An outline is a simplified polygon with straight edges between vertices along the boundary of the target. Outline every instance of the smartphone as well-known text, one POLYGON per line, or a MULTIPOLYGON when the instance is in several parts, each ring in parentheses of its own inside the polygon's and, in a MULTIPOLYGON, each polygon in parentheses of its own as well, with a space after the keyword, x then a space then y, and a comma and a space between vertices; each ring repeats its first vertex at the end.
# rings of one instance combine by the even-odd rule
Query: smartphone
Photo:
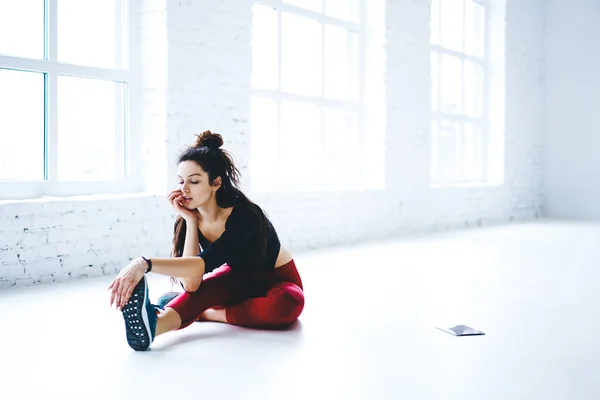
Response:
POLYGON ((435 326, 436 328, 450 334, 454 336, 468 336, 485 335, 485 333, 481 331, 475 329, 464 325, 457 325, 451 328, 435 326))

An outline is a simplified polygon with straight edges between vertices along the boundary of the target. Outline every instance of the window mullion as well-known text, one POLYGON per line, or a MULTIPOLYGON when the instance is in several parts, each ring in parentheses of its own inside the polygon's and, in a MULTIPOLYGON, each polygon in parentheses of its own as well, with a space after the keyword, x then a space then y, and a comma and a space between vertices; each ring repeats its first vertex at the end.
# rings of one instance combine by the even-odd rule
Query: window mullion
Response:
POLYGON ((438 87, 438 99, 437 109, 440 114, 442 111, 442 55, 439 51, 438 53, 438 77, 437 81, 438 87))
MULTIPOLYGON (((282 100, 281 96, 277 96, 276 102, 277 116, 277 133, 276 137, 277 143, 277 153, 275 161, 276 163, 275 169, 277 172, 275 179, 277 187, 280 187, 282 183, 282 162, 281 160, 282 156, 281 135, 282 117, 281 119, 282 100)), ((277 11, 278 20, 277 25, 277 47, 278 55, 277 59, 278 65, 278 74, 277 93, 282 94, 282 12, 279 8, 277 11)))
MULTIPOLYGON (((125 166, 125 159, 128 155, 125 151, 126 147, 126 141, 128 115, 128 98, 129 88, 127 83, 119 82, 115 84, 115 111, 115 136, 114 151, 115 157, 114 164, 116 179, 121 180, 126 179, 125 166)), ((115 19, 117 22, 115 36, 115 60, 117 69, 124 69, 129 62, 129 58, 125 52, 129 48, 128 43, 129 38, 125 37, 126 33, 123 26, 129 15, 126 9, 127 0, 117 0, 115 6, 115 19)))
POLYGON ((57 63, 57 29, 58 13, 57 8, 58 4, 58 0, 48 0, 48 16, 47 20, 48 24, 47 39, 47 59, 52 63, 57 63))
POLYGON ((125 178, 124 173, 124 161, 125 155, 124 151, 125 147, 125 136, 126 132, 124 123, 127 119, 126 114, 127 85, 120 83, 115 83, 115 104, 116 106, 114 111, 115 115, 115 141, 114 145, 115 159, 115 176, 117 180, 121 180, 125 178))
POLYGON ((46 75, 46 142, 46 179, 52 182, 56 181, 58 176, 57 165, 58 140, 57 105, 57 75, 54 69, 46 75))
POLYGON ((485 64, 485 59, 481 57, 475 56, 469 54, 463 53, 453 50, 437 45, 431 44, 431 48, 440 54, 444 54, 459 58, 462 60, 467 60, 482 66, 486 65, 485 64))
POLYGON ((489 147, 490 123, 489 113, 490 97, 490 38, 490 28, 489 7, 485 4, 482 5, 484 12, 484 46, 483 53, 484 57, 483 74, 483 105, 482 109, 483 115, 483 121, 481 135, 481 146, 483 178, 484 180, 488 180, 489 176, 489 157, 491 150, 489 147))
MULTIPOLYGON (((321 50, 321 85, 321 97, 325 99, 326 65, 326 24, 320 21, 321 27, 322 39, 321 50)), ((325 161, 325 157, 326 145, 325 138, 326 134, 325 129, 325 105, 321 103, 320 110, 320 126, 321 142, 320 165, 319 169, 322 170, 324 169, 325 161)), ((322 7, 322 12, 325 13, 325 3, 323 0, 322 7)))
MULTIPOLYGON (((359 0, 359 24, 360 28, 358 36, 358 107, 359 109, 357 114, 358 120, 358 149, 365 149, 365 145, 367 132, 366 125, 367 110, 366 103, 366 78, 367 36, 366 7, 366 0, 359 0)), ((363 174, 362 179, 364 182, 368 181, 369 168, 365 165, 360 165, 359 170, 363 174)), ((363 162, 367 162, 370 157, 362 157, 363 162)), ((370 152, 367 149, 367 154, 370 152)))
POLYGON ((129 1, 125 0, 117 0, 115 6, 115 21, 117 21, 115 28, 115 58, 116 68, 120 69, 125 68, 129 57, 126 56, 128 47, 128 38, 126 38, 124 27, 123 25, 128 15, 125 5, 129 1))
MULTIPOLYGON (((466 153, 465 149, 466 143, 466 128, 464 120, 460 122, 459 139, 458 141, 459 145, 459 165, 460 167, 459 172, 461 181, 465 181, 467 179, 465 170, 466 162, 466 153)), ((467 61, 466 59, 461 59, 461 78, 462 82, 461 87, 461 106, 462 114, 466 116, 466 84, 465 65, 467 61)), ((469 0, 463 0, 462 5, 462 20, 463 24, 462 29, 462 43, 463 53, 467 54, 466 43, 467 28, 466 23, 466 6, 465 1, 471 1, 469 0)))
POLYGON ((339 100, 314 96, 302 95, 266 89, 252 89, 253 94, 265 97, 274 98, 279 98, 282 100, 291 101, 308 102, 320 105, 325 105, 329 107, 339 108, 355 112, 359 112, 358 101, 339 100))
MULTIPOLYGON (((465 160, 465 125, 464 120, 460 122, 461 128, 459 132, 459 167, 460 181, 464 180, 465 160)), ((465 65, 466 61, 462 59, 461 64, 461 107, 462 115, 466 117, 466 102, 465 100, 466 92, 465 88, 466 84, 465 65)))
POLYGON ((48 0, 48 25, 47 40, 48 62, 46 80, 46 103, 45 112, 46 138, 45 142, 46 152, 46 178, 50 183, 49 187, 53 187, 57 181, 58 176, 57 165, 57 153, 58 145, 57 140, 58 136, 57 111, 57 55, 57 23, 58 17, 57 6, 58 0, 48 0))
POLYGON ((276 9, 277 10, 287 12, 317 21, 318 22, 330 25, 344 28, 348 30, 356 32, 360 29, 360 25, 354 22, 329 16, 325 14, 324 8, 322 8, 322 12, 314 11, 290 4, 282 2, 281 0, 255 0, 257 4, 259 4, 276 9))

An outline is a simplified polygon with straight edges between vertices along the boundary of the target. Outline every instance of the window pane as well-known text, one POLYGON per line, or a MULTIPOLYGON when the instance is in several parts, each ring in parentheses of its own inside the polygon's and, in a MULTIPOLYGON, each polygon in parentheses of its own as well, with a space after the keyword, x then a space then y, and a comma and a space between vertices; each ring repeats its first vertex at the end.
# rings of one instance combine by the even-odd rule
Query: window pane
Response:
POLYGON ((386 14, 387 0, 369 0, 368 6, 363 8, 365 15, 364 19, 369 30, 385 31, 386 27, 386 14))
POLYGON ((0 179, 19 180, 44 180, 44 75, 40 73, 25 72, 0 69, 0 179))
POLYGON ((252 72, 252 87, 263 89, 270 89, 274 90, 278 89, 278 18, 276 10, 259 5, 252 6, 253 16, 252 41, 251 40, 253 65, 252 72))
POLYGON ((101 1, 89 0, 57 0, 58 6, 57 11, 58 15, 57 32, 58 38, 57 57, 60 62, 103 68, 121 68, 122 62, 120 55, 121 49, 119 42, 119 35, 122 19, 117 20, 117 14, 123 15, 117 7, 121 7, 121 0, 105 0, 101 1))
POLYGON ((432 99, 432 112, 439 112, 439 100, 440 69, 439 67, 440 57, 438 53, 432 50, 431 55, 431 71, 432 99))
POLYGON ((464 26, 464 22, 463 18, 464 8, 463 0, 441 0, 441 24, 440 28, 441 34, 441 46, 456 51, 463 52, 464 26))
POLYGON ((319 22, 306 18, 282 12, 282 58, 281 62, 282 68, 282 90, 291 93, 316 96, 322 96, 322 27, 319 22))
POLYGON ((431 130, 431 144, 430 148, 431 152, 431 177, 433 181, 437 181, 439 173, 439 157, 438 153, 439 143, 439 124, 437 120, 433 120, 431 130))
POLYGON ((323 170, 322 175, 326 178, 330 187, 351 188, 352 186, 359 187, 365 183, 360 181, 361 175, 358 167, 361 161, 359 154, 358 119, 356 113, 342 109, 330 108, 325 108, 324 113, 324 145, 323 170))
POLYGON ((0 0, 0 54, 19 57, 40 59, 44 59, 44 30, 45 26, 44 9, 44 0, 0 0))
POLYGON ((58 128, 58 180, 81 180, 85 181, 110 180, 122 177, 122 171, 116 171, 116 157, 123 157, 122 150, 116 155, 123 137, 124 116, 123 97, 124 88, 123 84, 114 82, 62 76, 58 76, 58 114, 57 118, 58 128))
POLYGON ((294 187, 318 187, 324 184, 320 182, 322 153, 321 111, 320 107, 309 103, 301 102, 283 101, 281 105, 281 149, 280 156, 281 160, 280 173, 285 179, 284 184, 294 187))
POLYGON ((278 113, 276 101, 268 98, 253 96, 251 99, 251 116, 250 120, 251 130, 251 169, 252 183, 254 187, 267 187, 273 184, 277 178, 277 167, 279 150, 278 137, 278 113))
POLYGON ((472 62, 466 61, 464 62, 465 70, 465 115, 471 117, 482 117, 485 104, 484 87, 484 72, 482 66, 472 62))
POLYGON ((354 22, 358 22, 359 18, 359 0, 325 0, 325 13, 330 16, 336 18, 340 19, 354 22))
POLYGON ((482 161, 483 157, 482 137, 481 128, 473 124, 466 123, 465 127, 463 148, 462 161, 464 179, 471 182, 479 182, 483 181, 484 174, 482 161))
POLYGON ((472 0, 466 0, 465 5, 465 49, 466 53, 476 56, 483 57, 484 55, 485 29, 485 7, 482 5, 477 3, 472 0))
POLYGON ((309 10, 318 12, 322 12, 323 8, 323 0, 283 0, 283 2, 292 5, 303 8, 309 10))
POLYGON ((325 96, 331 98, 342 100, 354 100, 358 98, 358 39, 357 34, 350 32, 343 28, 327 25, 325 27, 325 96))
POLYGON ((431 7, 430 30, 430 40, 433 45, 440 45, 440 2, 441 0, 431 0, 431 7))
POLYGON ((446 55, 441 55, 441 91, 440 95, 441 99, 441 111, 448 113, 462 113, 462 92, 463 88, 462 77, 462 61, 457 57, 446 55))
POLYGON ((458 162, 458 155, 461 126, 458 122, 443 120, 439 122, 439 130, 434 133, 435 137, 433 141, 435 148, 434 152, 435 156, 436 169, 435 180, 441 182, 456 182, 459 173, 458 162))

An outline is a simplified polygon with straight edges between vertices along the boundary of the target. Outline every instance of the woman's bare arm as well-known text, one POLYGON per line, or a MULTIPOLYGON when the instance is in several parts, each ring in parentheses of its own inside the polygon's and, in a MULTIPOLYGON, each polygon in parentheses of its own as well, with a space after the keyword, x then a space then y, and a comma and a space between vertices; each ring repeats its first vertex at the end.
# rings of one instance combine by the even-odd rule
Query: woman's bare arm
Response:
MULTIPOLYGON (((137 258, 132 261, 116 277, 108 288, 111 292, 110 304, 115 305, 120 309, 125 305, 132 293, 134 288, 143 277, 145 272, 148 268, 147 262, 142 258, 137 258)), ((151 258, 152 267, 152 272, 163 275, 187 278, 204 275, 205 265, 203 258, 197 257, 158 258, 151 258)))
POLYGON ((196 255, 192 257, 186 257, 186 256, 174 258, 151 258, 152 268, 151 272, 163 275, 175 277, 183 279, 188 278, 196 278, 200 277, 199 283, 205 270, 205 264, 202 258, 196 255))
MULTIPOLYGON (((197 220, 192 221, 194 222, 186 221, 186 233, 182 258, 183 257, 194 257, 198 258, 199 248, 198 229, 197 220)), ((185 290, 192 293, 198 289, 202 280, 202 276, 204 273, 204 266, 201 274, 189 276, 175 276, 181 279, 180 280, 185 290)))
POLYGON ((183 252, 182 257, 189 257, 198 256, 200 248, 199 246, 198 229, 198 225, 197 221, 192 222, 186 221, 186 233, 183 252))
MULTIPOLYGON (((176 257, 181 258, 191 257, 198 258, 199 251, 198 228, 198 219, 199 214, 198 210, 189 210, 182 206, 180 200, 183 194, 181 190, 175 190, 171 192, 167 198, 169 202, 180 216, 185 219, 186 229, 186 233, 182 257, 176 257)), ((165 275, 179 278, 186 291, 196 291, 200 285, 205 268, 204 265, 204 260, 201 260, 203 268, 199 269, 193 269, 184 271, 166 270, 163 271, 161 267, 155 272, 165 275)))

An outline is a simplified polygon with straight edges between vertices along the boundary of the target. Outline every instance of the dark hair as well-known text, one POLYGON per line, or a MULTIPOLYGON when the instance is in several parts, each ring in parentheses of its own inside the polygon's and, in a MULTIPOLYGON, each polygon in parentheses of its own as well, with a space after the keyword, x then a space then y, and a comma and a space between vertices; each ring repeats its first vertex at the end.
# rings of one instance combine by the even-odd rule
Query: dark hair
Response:
MULTIPOLYGON (((259 230, 257 247, 251 256, 257 261, 265 257, 266 251, 269 227, 267 218, 262 209, 245 196, 239 188, 239 170, 235 167, 232 157, 227 151, 220 148, 223 144, 222 136, 208 130, 199 135, 194 146, 190 146, 179 156, 177 164, 186 161, 192 161, 196 163, 208 174, 210 185, 216 178, 221 177, 222 183, 216 193, 217 205, 222 208, 237 206, 248 207, 257 219, 259 230)), ((180 216, 175 220, 172 257, 181 257, 184 249, 186 230, 186 220, 180 216)))

